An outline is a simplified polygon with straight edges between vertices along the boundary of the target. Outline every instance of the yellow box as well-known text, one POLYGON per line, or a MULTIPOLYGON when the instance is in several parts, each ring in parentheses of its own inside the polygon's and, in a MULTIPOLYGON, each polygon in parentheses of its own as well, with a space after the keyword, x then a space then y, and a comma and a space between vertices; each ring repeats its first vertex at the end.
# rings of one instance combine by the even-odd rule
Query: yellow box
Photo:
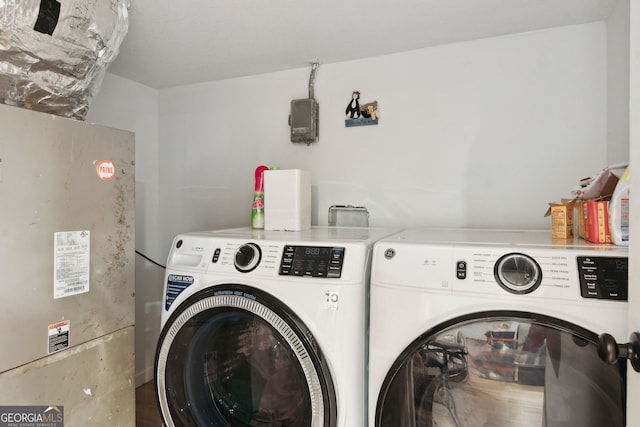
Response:
POLYGON ((551 216, 551 229, 552 239, 568 239, 572 237, 573 219, 573 214, 575 201, 572 199, 564 199, 559 203, 549 203, 549 208, 545 216, 551 216))

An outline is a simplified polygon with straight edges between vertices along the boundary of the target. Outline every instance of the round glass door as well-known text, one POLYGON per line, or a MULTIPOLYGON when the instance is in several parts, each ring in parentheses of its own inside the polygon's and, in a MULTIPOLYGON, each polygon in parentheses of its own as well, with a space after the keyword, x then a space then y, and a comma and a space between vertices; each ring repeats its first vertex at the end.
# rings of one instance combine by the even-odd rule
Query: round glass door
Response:
POLYGON ((625 423, 626 364, 608 365, 598 357, 595 334, 577 326, 554 319, 528 313, 489 312, 457 319, 432 329, 416 340, 400 355, 387 375, 377 402, 375 426, 380 427, 423 427, 427 426, 476 427, 484 426, 501 427, 558 427, 562 426, 601 427, 623 427, 625 423))
POLYGON ((216 288, 192 297, 178 308, 168 321, 161 335, 156 356, 156 389, 163 418, 167 426, 264 426, 327 427, 335 425, 335 395, 326 364, 310 333, 284 305, 264 294, 242 286, 225 286, 216 288))

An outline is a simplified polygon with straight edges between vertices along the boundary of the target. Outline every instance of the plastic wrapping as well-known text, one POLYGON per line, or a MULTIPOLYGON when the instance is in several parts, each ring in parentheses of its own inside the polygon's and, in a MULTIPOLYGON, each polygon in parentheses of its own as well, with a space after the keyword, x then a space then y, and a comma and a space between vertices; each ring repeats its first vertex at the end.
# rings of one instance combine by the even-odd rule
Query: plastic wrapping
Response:
POLYGON ((591 200, 589 199, 601 198, 604 196, 610 196, 613 190, 613 188, 609 191, 609 186, 613 178, 616 181, 624 172, 628 165, 628 163, 621 163, 609 166, 604 168, 594 177, 583 178, 580 182, 579 186, 572 190, 572 194, 576 199, 591 200))
POLYGON ((0 102, 7 104, 82 120, 86 115, 90 102, 99 90, 107 68, 118 54, 120 45, 128 30, 128 16, 129 0, 66 0, 62 2, 55 0, 2 0, 0 4, 0 102))

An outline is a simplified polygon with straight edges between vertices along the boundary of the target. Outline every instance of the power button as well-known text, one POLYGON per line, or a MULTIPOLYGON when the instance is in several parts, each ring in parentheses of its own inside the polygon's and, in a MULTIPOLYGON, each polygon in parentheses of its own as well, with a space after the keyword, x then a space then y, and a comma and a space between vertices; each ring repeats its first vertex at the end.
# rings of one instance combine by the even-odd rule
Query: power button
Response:
POLYGON ((462 280, 466 279, 467 275, 467 265, 465 261, 458 261, 456 264, 456 270, 457 278, 461 280, 462 280))

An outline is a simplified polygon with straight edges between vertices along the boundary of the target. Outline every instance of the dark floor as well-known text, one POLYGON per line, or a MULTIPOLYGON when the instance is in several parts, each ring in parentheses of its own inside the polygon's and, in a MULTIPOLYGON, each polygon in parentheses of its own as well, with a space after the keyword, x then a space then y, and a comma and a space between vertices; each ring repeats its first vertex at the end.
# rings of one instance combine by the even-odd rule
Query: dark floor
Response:
POLYGON ((144 384, 136 389, 136 427, 161 427, 163 426, 157 405, 154 388, 154 381, 149 382, 144 384))

